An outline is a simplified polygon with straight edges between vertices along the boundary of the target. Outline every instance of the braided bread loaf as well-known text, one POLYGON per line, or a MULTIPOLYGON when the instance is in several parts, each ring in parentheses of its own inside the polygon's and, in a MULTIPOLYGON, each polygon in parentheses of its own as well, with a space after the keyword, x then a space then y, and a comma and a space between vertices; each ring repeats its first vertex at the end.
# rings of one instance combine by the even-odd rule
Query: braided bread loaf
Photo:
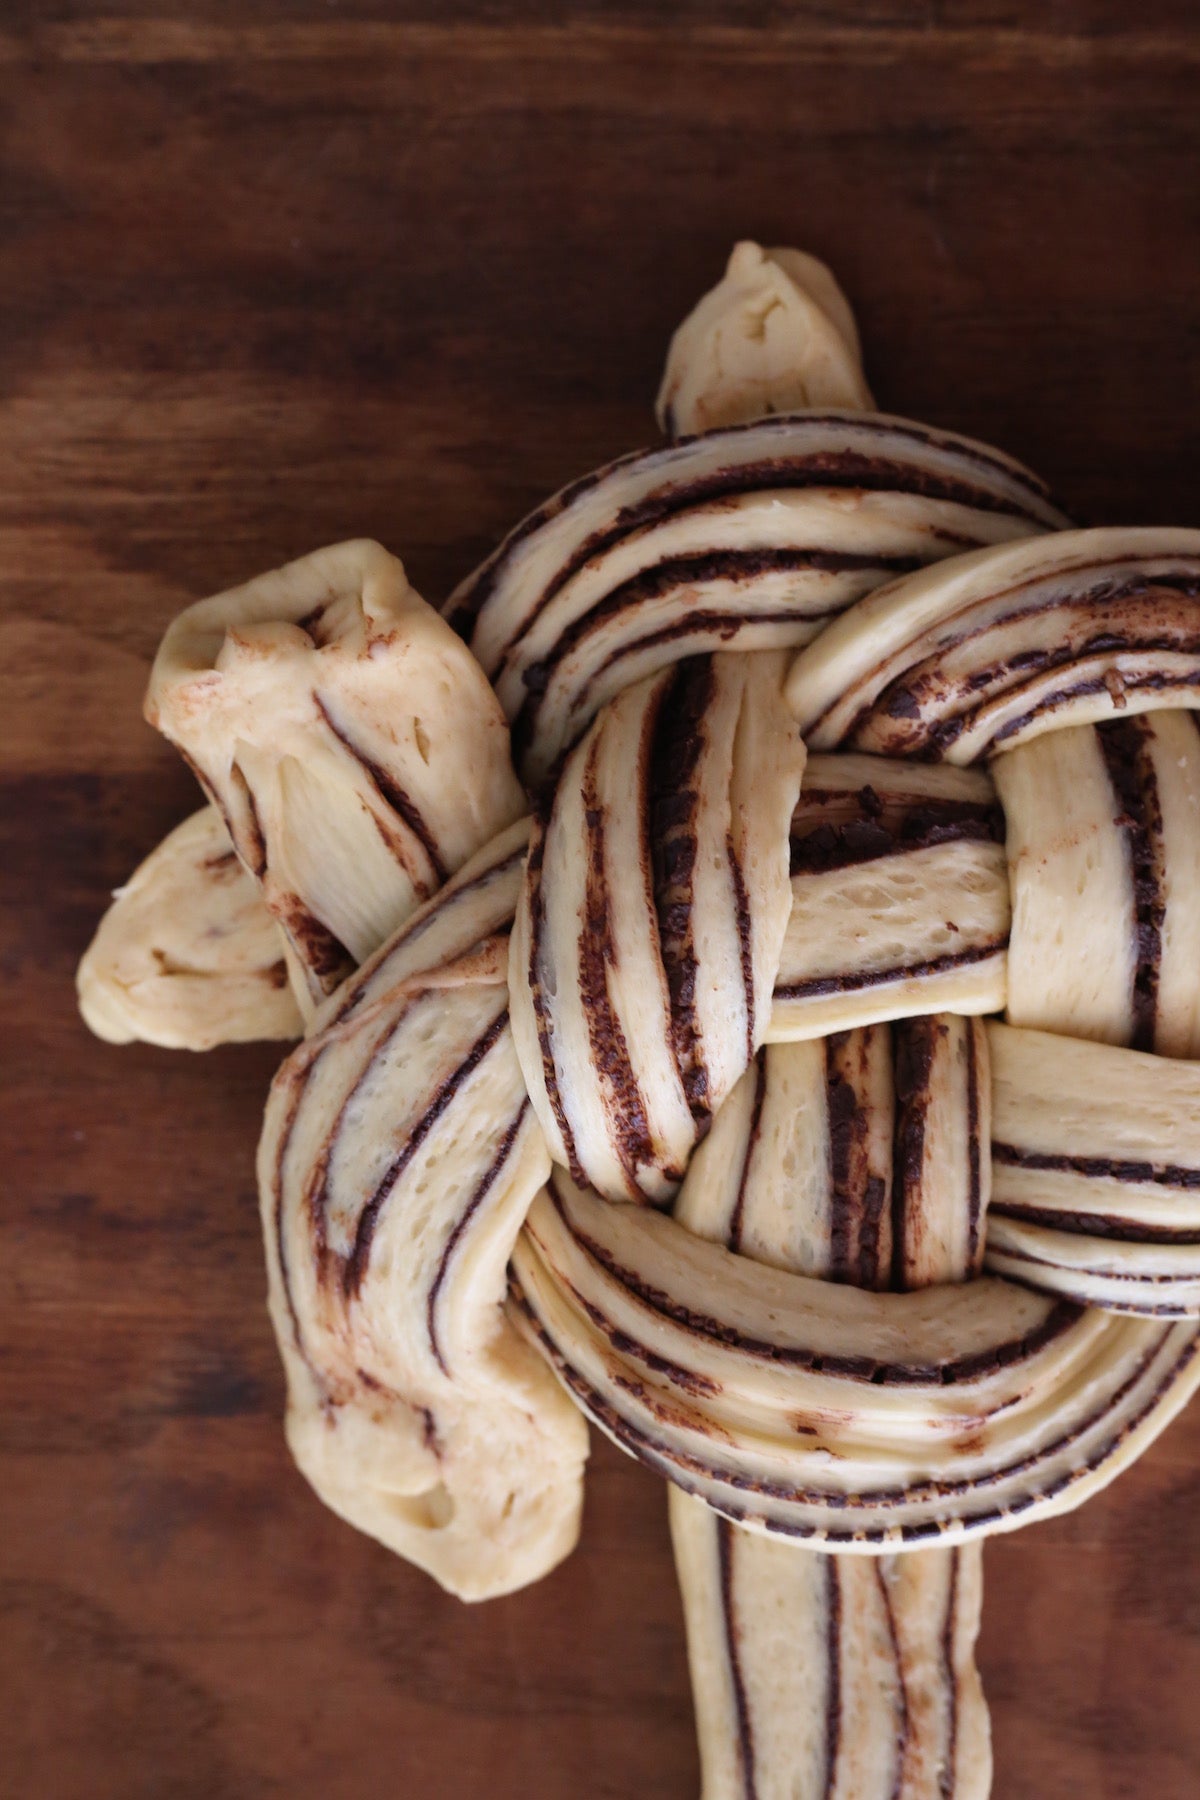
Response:
POLYGON ((827 270, 797 253, 737 246, 725 278, 675 334, 658 407, 670 442, 577 480, 528 517, 434 617, 377 545, 345 545, 191 610, 167 633, 148 710, 193 760, 250 875, 217 906, 217 815, 192 822, 188 862, 154 853, 142 888, 184 914, 152 1006, 114 1000, 118 957, 100 953, 139 918, 120 898, 80 974, 89 1014, 103 1029, 192 1044, 293 1025, 251 989, 282 942, 308 1029, 272 1087, 258 1163, 273 1317, 287 1373, 292 1451, 327 1503, 469 1599, 506 1591, 545 1573, 575 1542, 586 1444, 579 1409, 668 1481, 699 1717, 706 1796, 983 1797, 990 1781, 987 1715, 974 1665, 983 1537, 1078 1505, 1138 1456, 1200 1384, 1200 748, 1189 707, 1200 703, 1200 532, 1073 531, 1034 476, 987 446, 872 413, 850 311, 827 270), (180 985, 190 920, 230 946, 189 1023, 180 985))

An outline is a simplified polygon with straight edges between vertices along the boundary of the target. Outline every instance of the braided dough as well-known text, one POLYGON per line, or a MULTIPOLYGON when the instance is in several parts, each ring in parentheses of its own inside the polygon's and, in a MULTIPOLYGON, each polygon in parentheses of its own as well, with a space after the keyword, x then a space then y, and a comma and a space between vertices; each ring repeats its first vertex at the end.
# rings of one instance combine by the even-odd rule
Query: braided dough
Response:
POLYGON ((1200 532, 1070 528, 1036 477, 988 446, 871 412, 850 308, 823 264, 745 243, 673 339, 658 405, 668 444, 611 462, 535 509, 435 615, 379 545, 342 544, 189 610, 168 631, 151 680, 147 714, 185 751, 213 802, 156 850, 115 902, 80 970, 81 1007, 101 1035, 193 1045, 307 1029, 271 1088, 258 1161, 272 1316, 288 1378, 288 1438, 302 1470, 332 1508, 470 1599, 534 1581, 570 1550, 578 1531, 587 1417, 669 1483, 708 1800, 984 1800, 991 1778, 987 1715, 973 1658, 982 1592, 981 1538, 1075 1507, 1135 1460, 1200 1384, 1200 741, 1200 532))

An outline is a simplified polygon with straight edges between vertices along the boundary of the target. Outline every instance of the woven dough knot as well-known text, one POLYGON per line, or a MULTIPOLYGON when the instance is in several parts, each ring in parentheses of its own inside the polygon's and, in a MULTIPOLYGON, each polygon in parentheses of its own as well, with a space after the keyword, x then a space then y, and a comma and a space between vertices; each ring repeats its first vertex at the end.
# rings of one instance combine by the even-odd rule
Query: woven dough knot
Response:
MULTIPOLYGON (((788 730, 759 702, 758 775, 741 768, 740 831, 761 833, 755 877, 723 882, 724 910, 650 879, 655 856, 715 870, 724 842, 685 807, 686 844, 658 832, 654 767, 689 770, 688 758, 654 758, 653 682, 609 705, 565 764, 525 885, 509 978, 522 1067, 560 1169, 534 1205, 514 1262, 524 1318, 590 1414, 631 1451, 739 1523, 858 1550, 997 1530, 1075 1504, 1125 1465, 1197 1383, 1195 1314, 1200 1298, 1200 1067, 1144 1052, 1194 1055, 1200 755, 1192 714, 1175 710, 1200 673, 1200 536, 1138 531, 1061 534, 979 551, 888 585, 851 609, 794 660, 785 691, 815 754, 789 812, 788 730), (712 1109, 691 1105, 694 1151, 669 1220, 598 1200, 660 1199, 675 1186, 686 1125, 654 1137, 664 1068, 688 1089, 700 979, 708 1016, 722 1026, 712 1109), (749 1007, 736 953, 739 888, 747 947, 786 856, 793 895, 766 1009, 749 1007), (830 1288, 910 1290, 978 1273, 983 1265, 1046 1294, 1043 1300, 991 1279, 911 1295, 830 1288), (586 789, 626 716, 632 724, 614 780, 586 789), (727 958, 673 967, 680 943, 720 944, 727 958)), ((689 667, 687 693, 725 663, 754 660, 771 695, 770 659, 721 656, 689 667)))

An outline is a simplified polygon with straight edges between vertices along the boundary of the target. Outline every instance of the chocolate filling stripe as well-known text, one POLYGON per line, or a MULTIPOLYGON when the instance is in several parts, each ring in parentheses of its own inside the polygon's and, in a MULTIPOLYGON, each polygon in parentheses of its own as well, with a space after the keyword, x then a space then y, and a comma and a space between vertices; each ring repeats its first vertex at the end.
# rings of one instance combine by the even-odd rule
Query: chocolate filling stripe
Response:
POLYGON ((511 1154, 519 1133, 530 1111, 530 1101, 526 1094, 502 1138, 488 1166, 446 1240, 427 1298, 426 1313, 427 1331, 431 1348, 437 1364, 444 1374, 450 1374, 441 1345, 437 1321, 439 1299, 457 1250, 474 1217, 496 1183, 511 1154))
POLYGON ((422 849, 434 875, 433 887, 443 885, 449 876, 436 839, 415 803, 386 770, 367 756, 335 721, 321 695, 314 691, 312 699, 330 731, 342 744, 353 759, 358 762, 387 806, 403 823, 422 849))
MULTIPOLYGON (((432 926, 445 918, 448 912, 482 888, 504 877, 526 856, 526 846, 522 844, 503 859, 482 870, 452 893, 439 895, 436 904, 422 916, 415 916, 388 941, 387 953, 381 960, 358 972, 353 981, 346 984, 338 1006, 329 1021, 329 1025, 344 1021, 362 1004, 366 991, 385 970, 392 957, 402 948, 415 942, 432 926)), ((487 936, 505 934, 512 927, 510 923, 484 929, 484 935, 476 941, 481 944, 487 936)), ((414 976, 427 971, 417 970, 414 976)))
POLYGON ((331 930, 311 912, 298 895, 289 893, 272 896, 269 909, 311 977, 323 992, 330 992, 355 966, 355 958, 331 930))
POLYGON ((825 1753, 825 1800, 832 1800, 836 1790, 842 1730, 841 1633, 841 1598, 840 1572, 836 1557, 824 1558, 826 1629, 825 1659, 826 1663, 825 1753))
POLYGON ((1169 1164, 1157 1165, 1149 1161, 1033 1151, 994 1139, 991 1149, 993 1162, 1034 1171, 1063 1172, 1091 1178, 1108 1179, 1132 1185, 1150 1185, 1194 1191, 1200 1190, 1200 1168, 1169 1164))
POLYGON ((894 1777, 890 1800, 902 1800, 905 1780, 905 1766, 911 1730, 908 1691, 891 1593, 879 1559, 873 1559, 872 1566, 886 1622, 897 1686, 897 1727, 895 1749, 894 1777))
POLYGON ((724 1639, 734 1707, 743 1800, 757 1800, 754 1738, 739 1648, 740 1633, 735 1614, 733 1564, 736 1527, 719 1515, 715 1520, 719 1579, 724 1639))
MULTIPOLYGON (((849 1033, 837 1033, 822 1039, 825 1064, 825 1103, 828 1137, 829 1177, 828 1203, 829 1265, 825 1276, 833 1281, 873 1288, 878 1257, 878 1217, 875 1221, 874 1244, 864 1215, 870 1183, 856 1181, 855 1176, 863 1173, 867 1131, 867 1116, 854 1082, 841 1064, 852 1040, 849 1033)), ((881 1211, 884 1183, 879 1182, 878 1202, 881 1211)))
MULTIPOLYGON (((425 995, 411 994, 372 1045, 354 1080, 347 1088, 327 1130, 319 1152, 312 1162, 303 1198, 313 1236, 314 1246, 323 1274, 327 1245, 328 1172, 348 1112, 369 1081, 381 1058, 406 1024, 414 1007, 425 995)), ((302 1093, 306 1094, 323 1051, 319 1049, 309 1062, 304 1073, 302 1093)))
POLYGON ((617 951, 612 937, 605 858, 605 815, 597 794, 597 766, 602 737, 598 733, 591 741, 581 780, 581 796, 585 820, 586 869, 584 913, 577 942, 580 996, 586 1020, 593 1067, 608 1096, 604 1114, 614 1134, 614 1149, 631 1185, 636 1191, 639 1166, 655 1162, 655 1146, 642 1094, 634 1072, 624 1031, 608 990, 608 968, 616 963, 617 951))
POLYGON ((679 663, 660 691, 651 754, 648 805, 649 833, 653 853, 655 904, 661 954, 670 998, 672 1050, 693 1119, 703 1125, 709 1118, 708 1077, 701 1049, 696 1010, 697 955, 694 937, 693 900, 696 856, 698 852, 697 818, 702 802, 699 779, 706 739, 704 719, 716 693, 716 674, 711 656, 679 663))
MULTIPOLYGON (((534 702, 546 689, 559 665, 587 638, 626 611, 632 619, 643 606, 689 587, 721 581, 752 586, 764 575, 777 572, 803 571, 824 574, 879 572, 881 580, 917 569, 921 564, 919 557, 856 553, 808 547, 770 548, 733 546, 664 559, 620 583, 563 628, 547 656, 530 664, 523 673, 524 684, 534 702)), ((823 610, 797 606, 749 614, 736 605, 719 613, 696 610, 690 615, 699 624, 707 623, 726 634, 750 620, 784 622, 790 617, 801 619, 823 617, 823 610)))
MULTIPOLYGON (((866 787, 858 797, 862 816, 833 823, 821 821, 820 794, 803 793, 793 818, 790 840, 790 875, 823 874, 896 855, 902 855, 955 842, 1004 843, 1005 829, 1003 811, 998 805, 974 802, 928 801, 889 817, 874 790, 866 787)), ((838 794, 835 799, 842 802, 852 797, 838 794)))
POLYGON ((1067 1265, 1024 1248, 1006 1246, 1003 1250, 993 1253, 989 1261, 995 1266, 1005 1265, 1004 1278, 1022 1283, 1043 1292, 1049 1291, 1045 1284, 1022 1272, 1028 1269, 1048 1270, 1061 1279, 1055 1291, 1065 1293, 1085 1306, 1095 1305, 1095 1287, 1125 1284, 1138 1291, 1123 1301, 1107 1294, 1102 1303, 1103 1311, 1138 1317, 1179 1320, 1196 1317, 1196 1307, 1171 1299, 1152 1305, 1144 1301, 1142 1295, 1156 1289, 1182 1290, 1184 1298, 1195 1293, 1200 1279, 1200 1271, 1157 1273, 1109 1270, 1090 1265, 1067 1265))
POLYGON ((971 1018, 966 1025, 966 1083, 968 1182, 968 1218, 966 1274, 977 1274, 983 1219, 983 1150, 980 1128, 979 1034, 982 1028, 971 1018))
POLYGON ((559 792, 556 788, 545 825, 536 824, 530 844, 525 878, 529 895, 530 923, 530 944, 527 976, 530 996, 534 1013, 546 1094, 564 1145, 571 1174, 578 1184, 585 1185, 587 1178, 579 1158, 573 1132, 559 1088, 553 1045, 553 1018, 541 979, 541 971, 545 925, 545 903, 542 888, 546 838, 555 825, 554 813, 559 792))
POLYGON ((924 1176, 924 1162, 927 1116, 931 1102, 934 1061, 938 1043, 945 1029, 932 1014, 897 1022, 892 1026, 896 1103, 893 1150, 892 1203, 893 1231, 892 1292, 904 1292, 907 1287, 909 1221, 920 1214, 924 1176))
POLYGON ((1120 827, 1124 832, 1130 869, 1135 960, 1130 1009, 1132 1029, 1131 1047, 1145 1051, 1154 1050, 1165 902, 1162 890, 1160 863, 1163 821, 1155 771, 1150 749, 1154 727, 1141 715, 1100 724, 1096 736, 1118 806, 1120 827))
POLYGON ((841 607, 801 614, 778 609, 746 609, 718 612, 698 608, 680 614, 670 622, 618 644, 590 672, 581 691, 585 695, 598 679, 626 658, 653 647, 673 643, 697 633, 718 642, 699 644, 688 651, 690 655, 707 654, 719 646, 727 649, 734 644, 741 633, 757 626, 781 626, 794 622, 811 624, 814 637, 819 628, 842 611, 841 607))
POLYGON ((276 1150, 272 1172, 272 1229, 282 1288, 291 1324, 294 1346, 320 1386, 321 1377, 305 1348, 298 1309, 292 1291, 290 1269, 284 1230, 284 1167, 301 1104, 315 1065, 321 1054, 319 1050, 316 1056, 309 1061, 300 1078, 290 1073, 290 1091, 285 1118, 278 1130, 276 1150))
MULTIPOLYGON (((638 656, 651 649, 699 635, 701 641, 688 646, 687 657, 707 656, 719 648, 728 650, 742 632, 760 625, 773 626, 786 622, 786 615, 768 612, 730 615, 693 612, 682 616, 670 624, 618 646, 591 671, 574 702, 572 731, 577 735, 568 736, 546 779, 547 786, 553 782, 563 762, 586 729, 585 697, 601 677, 629 656, 638 656)), ((513 721, 512 732, 515 759, 519 762, 533 744, 542 697, 524 703, 513 721)), ((815 636, 818 628, 845 609, 838 607, 827 613, 807 615, 815 636)))
MULTIPOLYGON (((1098 577, 1090 588, 1066 586, 1021 605, 1020 595, 1044 587, 1045 575, 1021 579, 961 608, 958 629, 940 639, 937 649, 904 667, 871 698, 865 698, 840 735, 840 742, 849 743, 863 724, 873 716, 923 721, 923 705, 916 695, 931 672, 936 674, 947 655, 961 656, 965 646, 1052 611, 1060 616, 1065 638, 1052 648, 1030 648, 998 664, 989 657, 983 672, 989 686, 1003 673, 1019 673, 1023 681, 1056 668, 1067 668, 1101 652, 1154 651, 1191 654, 1200 651, 1199 638, 1130 638, 1099 630, 1078 645, 1070 640, 1071 623, 1085 624, 1090 608, 1127 602, 1163 590, 1188 600, 1200 596, 1200 571, 1187 566, 1192 559, 1181 558, 1184 567, 1152 575, 1132 574, 1122 584, 1113 581, 1111 567, 1102 560, 1072 569, 1068 578, 1098 577), (1012 601, 1009 610, 997 618, 994 608, 1002 600, 1012 601)), ((981 698, 973 708, 917 734, 917 741, 945 748, 967 729, 979 711, 996 697, 994 693, 981 698)), ((809 737, 845 696, 838 696, 805 724, 809 737)), ((997 729, 992 741, 999 742, 1020 728, 1022 721, 1013 721, 997 729)), ((949 697, 955 700, 974 690, 966 677, 949 697)), ((1024 720, 1035 717, 1051 702, 1043 700, 1024 720)), ((1078 691, 1093 692, 1105 687, 1103 679, 1078 691)))
MULTIPOLYGON (((1036 707, 1009 721, 994 733, 991 742, 995 745, 1013 737, 1046 712, 1060 707, 1071 701, 1108 691, 1108 684, 1102 676, 1083 680, 1058 690, 1042 699, 1036 707)), ((1185 674, 1173 675, 1151 672, 1139 676, 1121 675, 1123 693, 1150 692, 1170 693, 1181 692, 1189 694, 1200 688, 1200 662, 1185 674)), ((1189 644, 1181 649, 1181 654, 1200 654, 1200 643, 1189 644)), ((1135 651, 1143 648, 1153 651, 1159 646, 1132 646, 1135 651)), ((1176 647, 1170 647, 1170 653, 1175 653, 1176 647)))
MULTIPOLYGON (((790 1506, 817 1506, 834 1512, 869 1507, 892 1508, 939 1502, 985 1491, 1029 1472, 1075 1445, 1121 1406, 1150 1370, 1179 1324, 1165 1323, 1148 1346, 1127 1378, 1096 1412, 1028 1455, 970 1478, 928 1481, 892 1489, 865 1489, 852 1495, 776 1482, 703 1460, 677 1446, 648 1437, 636 1423, 610 1405, 587 1380, 578 1375, 519 1288, 513 1294, 565 1382, 592 1416, 638 1457, 691 1492, 703 1492, 687 1481, 688 1474, 731 1491, 720 1498, 721 1514, 735 1520, 758 1517, 768 1529, 789 1536, 818 1537, 832 1541, 879 1541, 896 1529, 892 1526, 836 1528, 793 1526, 775 1518, 738 1510, 731 1494, 745 1492, 790 1506)), ((1104 1464, 1159 1405, 1200 1350, 1200 1332, 1193 1332, 1169 1369, 1138 1409, 1094 1455, 1015 1501, 986 1512, 965 1514, 964 1521, 976 1529, 1052 1499, 1104 1464)), ((942 1535, 945 1527, 936 1520, 927 1525, 901 1525, 904 1541, 918 1541, 942 1535)), ((707 1426, 698 1414, 691 1429, 703 1435, 707 1426)))
POLYGON ((774 991, 776 1001, 796 1000, 857 991, 863 989, 913 979, 932 977, 955 969, 981 963, 1004 953, 1008 944, 1008 934, 1000 938, 960 952, 952 953, 923 962, 841 976, 818 977, 777 985, 774 991))
POLYGON ((365 1275, 373 1239, 383 1207, 415 1154, 468 1078, 500 1040, 508 1025, 508 1010, 504 1008, 426 1103, 425 1110, 409 1132, 402 1148, 394 1158, 359 1215, 353 1244, 343 1269, 343 1288, 349 1298, 358 1293, 365 1275))
MULTIPOLYGON (((1172 1245, 1200 1248, 1200 1221, 1191 1227, 1179 1228, 1141 1223, 1083 1210, 1061 1210, 1017 1203, 996 1203, 991 1209, 997 1216, 1061 1232, 1069 1236, 1083 1235, 1104 1238, 1115 1242, 1172 1245)), ((1131 1279, 1146 1279, 1145 1276, 1134 1274, 1131 1279)))
POLYGON ((734 911, 739 943, 739 956, 746 1015, 746 1060, 753 1058, 757 1045, 757 1028, 753 958, 753 924, 749 897, 733 834, 729 832, 726 841, 726 853, 734 902, 734 911))
MULTIPOLYGON (((828 427, 834 436, 867 426, 881 441, 936 450, 954 457, 994 484, 1009 483, 1017 492, 1010 496, 994 495, 994 510, 1006 509, 1045 527, 1062 523, 1047 516, 1053 511, 1049 487, 1034 473, 985 445, 936 431, 915 422, 863 414, 852 422, 837 414, 804 414, 805 427, 828 427)), ((689 457, 672 457, 656 448, 632 451, 576 479, 526 516, 507 536, 480 568, 460 586, 456 603, 447 616, 453 628, 465 637, 504 576, 508 564, 522 543, 568 511, 579 500, 605 482, 656 456, 663 458, 663 480, 650 499, 673 491, 672 475, 689 457)), ((790 435, 797 421, 786 414, 771 420, 756 420, 721 428, 720 436, 736 450, 739 439, 753 432, 766 438, 790 435)), ((679 438, 671 448, 686 451, 697 443, 696 435, 679 438)), ((625 523, 636 509, 625 506, 619 515, 625 523)), ((718 436, 715 432, 704 435, 706 444, 718 436)))
POLYGON ((953 1800, 957 1782, 958 1679, 955 1661, 955 1649, 960 1551, 956 1548, 950 1552, 950 1568, 945 1615, 941 1637, 941 1650, 943 1666, 943 1685, 947 1698, 948 1717, 946 1723, 946 1757, 940 1773, 939 1790, 941 1800, 953 1800))
MULTIPOLYGON (((261 881, 265 878, 268 864, 266 842, 253 790, 240 765, 235 761, 230 766, 230 784, 241 796, 245 810, 243 839, 245 847, 247 865, 254 876, 261 881)), ((213 796, 213 791, 195 763, 184 752, 185 759, 207 793, 213 796)), ((229 815, 222 806, 222 812, 231 837, 236 845, 237 837, 231 825, 229 815)))
POLYGON ((735 1202, 730 1219, 726 1241, 728 1247, 737 1254, 741 1249, 744 1215, 750 1172, 757 1145, 768 1080, 766 1053, 760 1051, 754 1058, 752 1064, 755 1074, 755 1088, 735 1202))
MULTIPOLYGON (((617 1285, 651 1311, 671 1319, 693 1335, 767 1361, 822 1372, 871 1385, 951 1385, 974 1380, 1033 1357, 1077 1323, 1083 1310, 1068 1302, 1051 1304, 1041 1323, 1021 1338, 1003 1341, 971 1355, 936 1364, 882 1363, 873 1358, 826 1352, 799 1345, 780 1345, 748 1335, 728 1323, 684 1305, 622 1265, 602 1246, 567 1219, 553 1176, 547 1191, 568 1232, 591 1259, 603 1269, 617 1285)), ((550 1252, 527 1223, 526 1230, 558 1282, 577 1294, 578 1290, 555 1266, 550 1252)))

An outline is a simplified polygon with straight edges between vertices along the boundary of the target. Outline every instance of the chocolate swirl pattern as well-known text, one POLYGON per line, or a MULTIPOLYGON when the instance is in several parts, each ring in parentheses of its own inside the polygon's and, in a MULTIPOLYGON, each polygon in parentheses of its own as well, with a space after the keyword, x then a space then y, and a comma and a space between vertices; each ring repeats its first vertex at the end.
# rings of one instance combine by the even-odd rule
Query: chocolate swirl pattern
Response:
POLYGON ((993 1066, 994 1138, 992 1148, 993 1207, 989 1220, 987 1265, 995 1271, 1109 1310, 1182 1317, 1200 1312, 1200 1065, 992 1023, 988 1027, 993 1066))
POLYGON ((669 1482, 708 1800, 983 1800, 990 1778, 987 1716, 973 1659, 982 1591, 981 1538, 1075 1507, 1129 1466, 1200 1385, 1200 607, 1200 532, 1070 529, 1035 476, 987 446, 873 412, 845 297, 814 259, 744 243, 673 341, 659 403, 668 445, 623 458, 565 488, 521 523, 436 616, 377 544, 341 545, 185 612, 163 640, 146 710, 190 759, 213 803, 165 842, 117 899, 80 971, 81 1005, 101 1034, 194 1046, 308 1028, 271 1088, 258 1163, 272 1315, 288 1377, 288 1442, 330 1506, 468 1599, 506 1592, 544 1574, 576 1541, 588 1418, 669 1482))
MULTIPOLYGON (((514 1259, 524 1317, 594 1421, 647 1464, 745 1527, 864 1554, 932 1540, 955 1543, 1069 1509, 1106 1484, 1150 1442, 1200 1381, 1200 1342, 1195 1325, 1099 1313, 986 1279, 920 1293, 872 1294, 767 1267, 698 1240, 674 1221, 638 1210, 610 1207, 557 1170, 532 1208, 514 1259)), ((988 1164, 979 1122, 970 1125, 970 1091, 987 1077, 958 1057, 933 1061, 918 1075, 901 1039, 897 1068, 912 1131, 885 1149, 875 1182, 919 1213, 934 1206, 942 1170, 969 1192, 960 1215, 979 1210, 973 1173, 988 1164)), ((803 1062, 808 1092, 793 1066, 798 1047, 767 1051, 794 1081, 796 1122, 783 1161, 811 1173, 816 1222, 800 1207, 795 1233, 835 1232, 840 1204, 828 1075, 810 1054, 803 1062)), ((687 1179, 719 1179, 728 1162, 752 1165, 754 1109, 744 1103, 719 1116, 687 1179)))
POLYGON ((1165 711, 1114 717, 1101 725, 1067 728, 1027 742, 995 761, 994 772, 1005 815, 1014 912, 1007 1012, 1012 1023, 1055 1028, 1082 1037, 1190 1059, 1200 1055, 1200 911, 1194 902, 1200 879, 1200 741, 1192 712, 1165 711))
POLYGON ((950 1007, 965 1014, 995 1012, 1005 1006, 1011 903, 1004 851, 1005 817, 986 773, 850 755, 810 757, 790 832, 791 906, 767 1038, 782 1041, 950 1007))

